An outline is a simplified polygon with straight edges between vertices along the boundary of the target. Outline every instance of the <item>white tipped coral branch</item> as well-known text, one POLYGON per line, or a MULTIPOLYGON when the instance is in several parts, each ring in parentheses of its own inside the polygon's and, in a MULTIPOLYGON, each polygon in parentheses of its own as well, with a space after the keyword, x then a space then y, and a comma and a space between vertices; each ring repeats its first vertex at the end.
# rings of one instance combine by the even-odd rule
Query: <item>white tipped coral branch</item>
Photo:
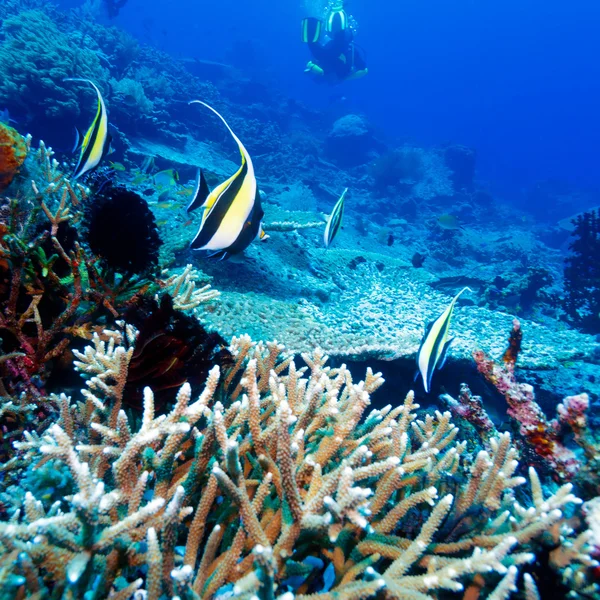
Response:
MULTIPOLYGON (((161 285, 173 299, 173 307, 177 310, 185 311, 197 309, 202 306, 204 307, 214 301, 221 293, 217 290, 211 289, 211 285, 207 284, 197 289, 196 284, 203 276, 188 263, 181 273, 172 275, 166 279, 160 281, 161 285)), ((168 270, 163 273, 167 274, 168 270)))
POLYGON ((280 221, 276 222, 272 222, 265 226, 266 231, 287 232, 294 231, 304 229, 319 228, 324 226, 326 222, 324 221, 320 221, 301 223, 297 221, 280 221))
POLYGON ((107 422, 109 427, 116 427, 118 414, 121 408, 122 398, 130 363, 134 348, 133 345, 138 332, 128 324, 124 332, 109 330, 104 330, 103 339, 95 332, 92 339, 93 345, 88 345, 82 353, 75 349, 73 353, 78 360, 74 361, 75 368, 81 373, 89 377, 86 381, 86 385, 89 389, 81 390, 84 397, 101 411, 109 411, 107 422))
POLYGON ((53 150, 45 146, 44 142, 40 141, 38 149, 34 155, 41 179, 31 181, 31 187, 34 196, 51 224, 51 235, 55 236, 61 223, 66 222, 74 218, 73 210, 87 197, 88 191, 78 183, 74 188, 62 171, 57 160, 53 158, 54 154, 53 150))

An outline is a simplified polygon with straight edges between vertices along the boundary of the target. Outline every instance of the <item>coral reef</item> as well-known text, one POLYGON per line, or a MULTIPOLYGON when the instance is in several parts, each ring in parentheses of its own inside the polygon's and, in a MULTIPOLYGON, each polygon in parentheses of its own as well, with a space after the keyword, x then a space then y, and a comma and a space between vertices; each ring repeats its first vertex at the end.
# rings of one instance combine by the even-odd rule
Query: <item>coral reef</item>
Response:
POLYGON ((454 145, 446 148, 444 152, 444 157, 445 163, 452 173, 451 177, 455 190, 459 191, 466 189, 468 190, 473 188, 474 183, 476 160, 476 154, 474 150, 463 146, 454 145))
MULTIPOLYGON (((152 298, 140 298, 126 311, 125 318, 138 329, 137 346, 131 358, 126 384, 126 398, 129 406, 142 407, 143 389, 147 386, 152 386, 157 406, 165 406, 173 397, 171 390, 180 386, 186 381, 192 384, 202 383, 212 365, 227 365, 230 361, 230 356, 226 349, 227 343, 217 334, 206 330, 197 319, 183 312, 180 295, 173 296, 170 290, 160 298, 160 304, 152 298)), ((202 292, 202 298, 197 294, 192 302, 187 301, 187 306, 205 304, 212 298, 210 292, 202 292)))
MULTIPOLYGON (((491 439, 489 448, 470 461, 447 412, 418 419, 412 392, 399 407, 366 412, 371 396, 384 382, 369 370, 364 382, 354 383, 346 366, 331 370, 322 351, 304 355, 301 369, 279 344, 253 344, 247 336, 233 340, 231 348, 236 364, 222 372, 214 366, 199 397, 194 401, 189 383, 181 387, 171 412, 157 416, 151 388, 145 388, 143 417, 136 426, 123 410, 123 380, 136 343, 136 330, 126 325, 124 331, 106 331, 107 343, 97 341, 80 356, 77 369, 92 376, 82 402, 74 403, 64 394, 53 399, 60 407, 60 420, 40 435, 29 432, 5 470, 2 500, 10 505, 11 520, 0 524, 3 589, 12 594, 44 594, 128 598, 138 589, 157 600, 164 594, 188 598, 208 598, 231 592, 240 598, 280 596, 290 591, 297 599, 378 596, 435 598, 439 592, 459 593, 466 587, 504 598, 515 585, 518 568, 528 569, 543 544, 551 547, 546 575, 575 593, 594 594, 591 569, 597 565, 589 556, 593 530, 568 528, 566 519, 581 502, 566 484, 547 496, 534 469, 529 469, 531 492, 527 506, 516 500, 514 492, 526 479, 514 475, 519 463, 508 433, 491 439), (52 504, 40 488, 47 464, 64 474, 68 493, 52 504), (23 472, 38 472, 35 492, 23 472)), ((528 576, 526 586, 536 590, 535 578, 528 576)))
POLYGON ((117 80, 113 78, 109 81, 111 86, 118 99, 134 109, 143 113, 151 113, 154 107, 152 102, 147 98, 142 84, 135 80, 128 78, 117 80))
POLYGON ((367 163, 371 152, 380 146, 373 134, 370 124, 361 115, 349 114, 335 121, 326 139, 325 151, 338 164, 349 167, 367 163))
POLYGON ((491 439, 498 434, 496 427, 484 408, 481 396, 473 395, 467 384, 462 384, 460 388, 460 393, 457 399, 452 398, 449 394, 443 394, 439 397, 446 405, 454 416, 471 424, 484 443, 489 444, 491 439))
POLYGON ((90 39, 83 40, 84 32, 69 32, 69 28, 63 28, 47 14, 46 9, 35 9, 18 12, 7 17, 2 23, 3 37, 0 46, 0 78, 3 83, 0 90, 0 103, 19 115, 24 115, 28 120, 73 118, 79 115, 78 90, 68 89, 61 83, 64 78, 76 76, 89 78, 103 86, 107 81, 107 71, 101 63, 97 45, 90 43, 90 39))
POLYGON ((563 306, 569 320, 574 324, 584 330, 593 333, 600 333, 600 288, 597 283, 600 278, 600 219, 596 211, 591 211, 578 216, 574 222, 575 228, 572 234, 574 238, 569 247, 572 253, 565 262, 564 277, 565 294, 563 302, 563 306))
POLYGON ((383 195, 387 195, 390 188, 397 190, 403 189, 409 189, 423 177, 423 166, 421 154, 417 149, 406 147, 405 148, 397 149, 383 155, 372 164, 371 169, 371 175, 374 181, 375 190, 383 195))
MULTIPOLYGON (((346 104, 315 112, 244 71, 200 58, 174 58, 94 19, 92 2, 66 13, 41 0, 6 0, 0 4, 0 107, 9 109, 21 129, 59 140, 89 103, 86 91, 62 87, 66 75, 90 77, 103 89, 115 142, 114 162, 78 184, 69 180, 70 161, 0 125, 10 144, 0 148, 0 244, 0 599, 24 598, 273 600, 402 599, 598 597, 600 544, 598 404, 600 346, 596 338, 559 322, 563 259, 547 227, 499 201, 475 179, 475 152, 459 145, 428 148, 376 132, 366 118, 349 112, 346 104), (253 244, 239 261, 193 263, 187 248, 202 215, 186 213, 197 167, 204 168, 211 186, 237 170, 234 144, 213 120, 191 112, 185 102, 196 97, 220 108, 249 146, 265 207, 266 244, 253 244), (463 286, 469 286, 451 324, 456 343, 428 398, 419 387, 402 399, 414 370, 414 356, 427 324, 463 286), (331 250, 322 248, 323 218, 345 187, 351 189, 345 221, 331 250), (178 174, 168 186, 156 186, 157 172, 174 169, 178 174), (505 338, 515 314, 526 317, 514 323, 508 351, 505 338), (449 214, 455 225, 450 229, 438 225, 449 214), (358 384, 352 374, 360 370, 367 375, 358 384)), ((595 332, 594 277, 598 215, 580 216, 565 276, 569 320, 584 331, 595 332)))
POLYGON ((419 148, 406 146, 384 154, 371 165, 371 175, 373 179, 374 192, 379 196, 386 196, 399 193, 427 200, 431 199, 437 196, 452 196, 454 192, 451 169, 445 163, 445 159, 437 151, 429 151, 419 148))
MULTIPOLYGON (((101 323, 115 319, 139 296, 159 288, 158 282, 149 279, 125 277, 103 267, 98 256, 81 242, 78 229, 82 216, 82 207, 88 203, 91 191, 80 184, 71 183, 62 171, 51 150, 41 141, 37 150, 30 150, 23 167, 28 179, 14 183, 7 190, 9 197, 4 208, 3 233, 0 243, 0 337, 3 352, 10 354, 0 365, 5 387, 9 393, 26 392, 30 397, 41 401, 48 378, 54 372, 60 372, 59 366, 73 340, 81 337, 89 339, 94 328, 101 323)), ((138 233, 144 233, 139 213, 126 239, 136 238, 141 245, 138 233)), ((152 256, 156 257, 156 248, 150 245, 152 256)), ((110 223, 112 233, 116 223, 110 223)), ((153 220, 151 213, 146 218, 153 220)))
MULTIPOLYGON (((63 331, 74 323, 77 310, 83 298, 81 265, 84 260, 81 248, 75 243, 65 249, 58 239, 60 224, 66 225, 73 217, 71 210, 80 203, 86 192, 82 186, 73 187, 59 170, 51 150, 40 144, 39 150, 30 152, 26 165, 34 178, 25 197, 9 200, 6 209, 5 231, 0 247, 3 262, 0 304, 0 337, 4 351, 17 353, 14 357, 2 362, 3 370, 22 385, 35 397, 40 395, 32 377, 41 375, 47 363, 61 354, 68 344, 63 331), (53 267, 60 264, 68 271, 72 286, 69 291, 53 267), (40 213, 47 218, 46 224, 41 222, 40 213)), ((17 391, 10 386, 10 392, 17 391)))

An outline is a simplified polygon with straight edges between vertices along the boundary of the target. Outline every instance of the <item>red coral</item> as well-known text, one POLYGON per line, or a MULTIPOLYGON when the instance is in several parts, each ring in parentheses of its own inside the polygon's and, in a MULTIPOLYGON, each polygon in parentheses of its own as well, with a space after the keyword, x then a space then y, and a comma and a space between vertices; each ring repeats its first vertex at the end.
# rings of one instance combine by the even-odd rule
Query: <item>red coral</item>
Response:
POLYGON ((6 189, 11 182, 25 160, 27 153, 27 147, 23 138, 18 132, 6 124, 0 123, 0 190, 6 189))
POLYGON ((558 419, 552 422, 558 430, 561 425, 566 425, 572 430, 576 440, 578 443, 587 432, 587 411, 589 407, 589 398, 587 394, 583 393, 578 395, 565 398, 557 407, 558 419))
POLYGON ((582 437, 587 422, 584 414, 588 404, 586 394, 566 398, 558 408, 558 419, 549 422, 541 408, 535 400, 534 388, 530 385, 518 382, 515 375, 515 365, 521 345, 522 333, 519 322, 515 319, 509 341, 509 349, 505 352, 501 363, 496 362, 481 351, 476 351, 473 355, 479 371, 505 398, 508 405, 507 414, 519 424, 519 432, 527 445, 556 475, 561 480, 573 478, 580 466, 575 454, 562 443, 562 436, 565 426, 569 426, 577 436, 582 437))
POLYGON ((515 365, 521 350, 522 338, 522 331, 520 326, 520 322, 515 318, 513 321, 513 327, 509 339, 509 345, 503 356, 503 363, 515 365))
POLYGON ((485 410, 481 397, 477 395, 473 395, 468 385, 463 383, 460 387, 460 394, 457 400, 453 398, 448 394, 444 394, 439 398, 446 403, 452 414, 471 423, 484 442, 488 443, 491 438, 497 436, 497 431, 492 421, 485 410))

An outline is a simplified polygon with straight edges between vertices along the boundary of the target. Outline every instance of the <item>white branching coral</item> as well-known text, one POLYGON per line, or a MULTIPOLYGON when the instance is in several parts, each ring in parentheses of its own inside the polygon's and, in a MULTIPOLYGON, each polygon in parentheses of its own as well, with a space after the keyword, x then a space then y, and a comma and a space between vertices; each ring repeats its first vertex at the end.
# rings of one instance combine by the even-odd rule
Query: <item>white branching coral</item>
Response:
MULTIPOLYGON (((198 309, 200 307, 205 307, 219 297, 220 293, 218 290, 212 289, 210 283, 196 289, 197 282, 203 278, 202 274, 189 264, 178 274, 174 274, 165 279, 161 280, 161 285, 173 299, 173 307, 177 310, 185 311, 198 309)), ((168 275, 168 270, 165 270, 162 275, 168 275)))
MULTIPOLYGON (((73 218, 73 210, 77 208, 81 202, 85 200, 89 194, 89 190, 78 183, 71 183, 64 173, 59 163, 55 158, 52 148, 46 146, 41 140, 38 148, 34 154, 34 164, 37 169, 37 179, 31 181, 31 187, 33 195, 51 224, 51 235, 56 235, 60 224, 73 218)), ((27 140, 28 147, 32 144, 29 136, 27 140)))
MULTIPOLYGON (((86 382, 87 389, 80 390, 90 407, 104 413, 110 413, 108 421, 111 427, 115 426, 121 406, 123 393, 127 380, 128 370, 138 332, 131 325, 118 322, 124 331, 112 330, 103 330, 102 337, 97 333, 93 334, 92 345, 87 346, 83 353, 73 349, 73 354, 78 360, 74 361, 75 368, 82 374, 89 377, 86 382)), ((90 409, 87 414, 91 415, 90 409)))
MULTIPOLYGON (((127 598, 136 593, 147 597, 214 598, 232 588, 237 599, 278 598, 304 600, 365 599, 383 593, 388 599, 418 598, 422 600, 462 593, 464 585, 477 585, 496 600, 507 598, 515 588, 519 566, 532 561, 538 544, 549 538, 555 548, 549 564, 574 591, 591 589, 587 574, 596 563, 589 557, 591 532, 570 530, 566 513, 580 504, 568 484, 546 495, 534 470, 530 469, 531 507, 515 499, 514 489, 526 483, 517 473, 517 457, 508 433, 492 439, 489 448, 470 461, 449 414, 439 412, 419 418, 412 392, 400 406, 369 410, 371 396, 383 383, 381 376, 368 370, 364 381, 356 383, 345 365, 332 369, 320 349, 304 356, 301 368, 279 343, 255 344, 246 336, 234 339, 230 348, 235 363, 225 372, 214 366, 199 397, 184 383, 168 413, 157 414, 152 391, 146 387, 141 418, 105 409, 106 404, 122 406, 123 387, 115 383, 135 339, 133 328, 123 333, 107 332, 80 355, 77 368, 99 380, 87 389, 86 401, 73 405, 66 395, 57 396, 62 418, 40 437, 32 433, 17 448, 33 466, 48 462, 70 473, 72 492, 49 506, 30 489, 9 523, 0 525, 0 556, 12 565, 8 573, 22 578, 21 594, 34 579, 38 588, 80 597, 92 590, 99 597, 127 598), (323 589, 310 582, 329 581, 323 589)), ((525 578, 526 593, 534 598, 535 582, 525 578)))

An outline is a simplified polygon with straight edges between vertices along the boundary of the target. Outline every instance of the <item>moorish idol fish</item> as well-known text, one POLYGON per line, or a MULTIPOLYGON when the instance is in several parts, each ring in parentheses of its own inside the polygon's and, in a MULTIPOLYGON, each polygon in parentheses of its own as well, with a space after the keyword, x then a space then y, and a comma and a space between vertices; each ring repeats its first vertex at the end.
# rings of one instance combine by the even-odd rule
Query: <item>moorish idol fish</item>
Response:
POLYGON ((209 105, 197 99, 189 103, 199 103, 206 107, 219 117, 225 125, 236 142, 241 156, 241 165, 237 172, 210 192, 201 170, 197 178, 196 192, 187 208, 188 212, 200 207, 204 209, 202 220, 198 233, 190 245, 191 250, 200 250, 209 252, 208 257, 222 259, 244 251, 254 239, 267 239, 261 224, 264 213, 251 159, 245 147, 222 116, 209 105))
POLYGON ((454 339, 452 338, 448 339, 448 333, 451 319, 455 305, 461 294, 467 290, 472 291, 466 286, 453 298, 450 304, 440 316, 434 321, 428 324, 422 341, 416 357, 418 368, 417 376, 421 374, 423 381, 425 392, 429 393, 433 374, 436 369, 441 369, 445 362, 448 351, 454 339))
POLYGON ((75 151, 79 146, 81 150, 79 159, 72 176, 73 180, 96 168, 102 159, 108 154, 110 147, 111 137, 108 130, 108 120, 107 111, 101 94, 97 86, 90 79, 76 78, 68 78, 63 81, 80 81, 88 83, 93 87, 97 94, 98 99, 96 116, 80 144, 79 145, 80 136, 78 130, 75 151))
POLYGON ((344 201, 348 188, 346 188, 336 203, 330 216, 327 221, 324 234, 324 244, 326 248, 328 248, 340 229, 343 216, 344 206, 344 201))

